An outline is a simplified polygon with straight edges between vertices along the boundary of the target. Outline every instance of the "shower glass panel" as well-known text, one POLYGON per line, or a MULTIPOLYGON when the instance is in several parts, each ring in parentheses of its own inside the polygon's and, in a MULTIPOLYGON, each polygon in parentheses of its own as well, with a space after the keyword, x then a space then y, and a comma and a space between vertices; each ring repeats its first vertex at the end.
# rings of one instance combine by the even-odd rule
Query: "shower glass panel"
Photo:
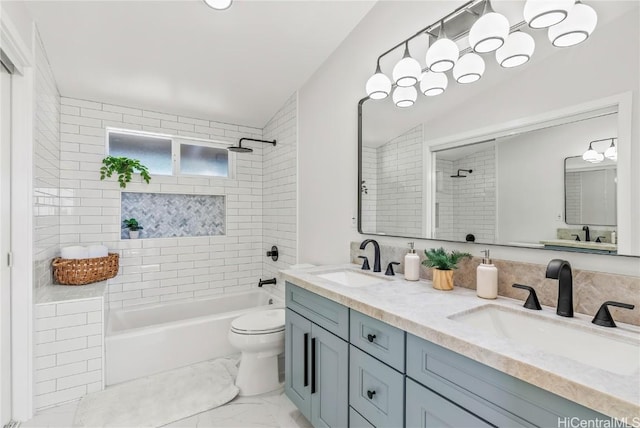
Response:
POLYGON ((228 156, 228 152, 226 149, 199 145, 180 143, 180 174, 187 175, 197 175, 206 176, 225 177, 229 177, 228 156))
POLYGON ((144 165, 148 168, 151 174, 166 175, 171 175, 173 171, 172 154, 172 142, 170 138, 163 138, 143 135, 139 135, 115 132, 109 132, 109 155, 119 157, 126 157, 139 160, 144 165))

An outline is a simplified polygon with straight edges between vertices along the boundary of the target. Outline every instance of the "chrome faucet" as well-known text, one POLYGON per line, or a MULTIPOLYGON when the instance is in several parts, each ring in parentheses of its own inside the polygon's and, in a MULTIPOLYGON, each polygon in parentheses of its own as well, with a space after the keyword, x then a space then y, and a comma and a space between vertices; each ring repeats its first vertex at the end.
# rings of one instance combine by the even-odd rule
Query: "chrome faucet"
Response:
POLYGON ((374 247, 374 267, 373 271, 376 272, 381 272, 380 255, 380 249, 379 245, 376 240, 370 239, 365 239, 360 245, 360 250, 364 250, 366 246, 370 243, 373 243, 374 247))
POLYGON ((546 272, 546 278, 554 279, 558 279, 559 288, 558 295, 558 300, 556 313, 561 316, 568 317, 573 317, 572 275, 571 267, 568 261, 559 259, 553 259, 548 264, 546 272))

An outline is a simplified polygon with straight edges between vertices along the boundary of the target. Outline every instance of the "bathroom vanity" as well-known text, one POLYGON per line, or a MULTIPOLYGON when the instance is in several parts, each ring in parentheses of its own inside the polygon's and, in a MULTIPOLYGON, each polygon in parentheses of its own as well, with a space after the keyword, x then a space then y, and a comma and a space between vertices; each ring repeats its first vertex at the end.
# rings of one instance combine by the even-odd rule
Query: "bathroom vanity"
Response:
MULTIPOLYGON (((377 274, 364 274, 352 265, 283 272, 286 280, 286 394, 314 426, 388 427, 443 426, 461 427, 504 426, 558 426, 560 420, 575 418, 582 420, 625 418, 629 424, 633 417, 640 417, 639 375, 633 363, 626 369, 634 373, 613 373, 573 360, 537 350, 526 344, 514 343, 477 328, 474 314, 486 309, 521 312, 520 302, 504 298, 490 302, 476 298, 474 291, 456 288, 452 293, 433 290, 429 281, 410 282, 377 274), (349 275, 375 278, 368 283, 349 275), (347 271, 342 280, 335 274, 347 271)), ((621 338, 635 345, 640 330, 631 326, 621 338)), ((545 307, 547 321, 553 326, 555 314, 545 307)), ((579 315, 574 323, 585 323, 587 317, 579 315)))

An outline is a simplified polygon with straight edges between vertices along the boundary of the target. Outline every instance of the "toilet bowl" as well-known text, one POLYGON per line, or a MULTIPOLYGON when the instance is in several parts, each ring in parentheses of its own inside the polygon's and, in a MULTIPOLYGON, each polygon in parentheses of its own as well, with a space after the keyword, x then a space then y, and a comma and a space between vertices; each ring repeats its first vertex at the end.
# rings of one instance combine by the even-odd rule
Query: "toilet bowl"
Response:
POLYGON ((280 387, 278 365, 278 355, 284 353, 285 323, 285 309, 272 309, 247 314, 237 318, 232 321, 228 336, 230 343, 241 351, 241 360, 235 385, 240 389, 239 395, 244 396, 257 395, 275 390, 280 387))

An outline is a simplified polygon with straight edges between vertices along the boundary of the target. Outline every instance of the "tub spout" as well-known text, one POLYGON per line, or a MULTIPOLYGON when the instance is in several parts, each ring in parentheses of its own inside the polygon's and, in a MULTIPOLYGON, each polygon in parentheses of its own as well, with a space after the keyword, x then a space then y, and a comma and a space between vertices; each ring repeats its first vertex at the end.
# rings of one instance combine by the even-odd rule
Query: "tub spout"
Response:
POLYGON ((271 278, 273 279, 268 279, 264 280, 260 279, 259 281, 259 285, 257 286, 262 287, 263 285, 267 285, 270 284, 276 285, 277 282, 276 278, 271 278))

